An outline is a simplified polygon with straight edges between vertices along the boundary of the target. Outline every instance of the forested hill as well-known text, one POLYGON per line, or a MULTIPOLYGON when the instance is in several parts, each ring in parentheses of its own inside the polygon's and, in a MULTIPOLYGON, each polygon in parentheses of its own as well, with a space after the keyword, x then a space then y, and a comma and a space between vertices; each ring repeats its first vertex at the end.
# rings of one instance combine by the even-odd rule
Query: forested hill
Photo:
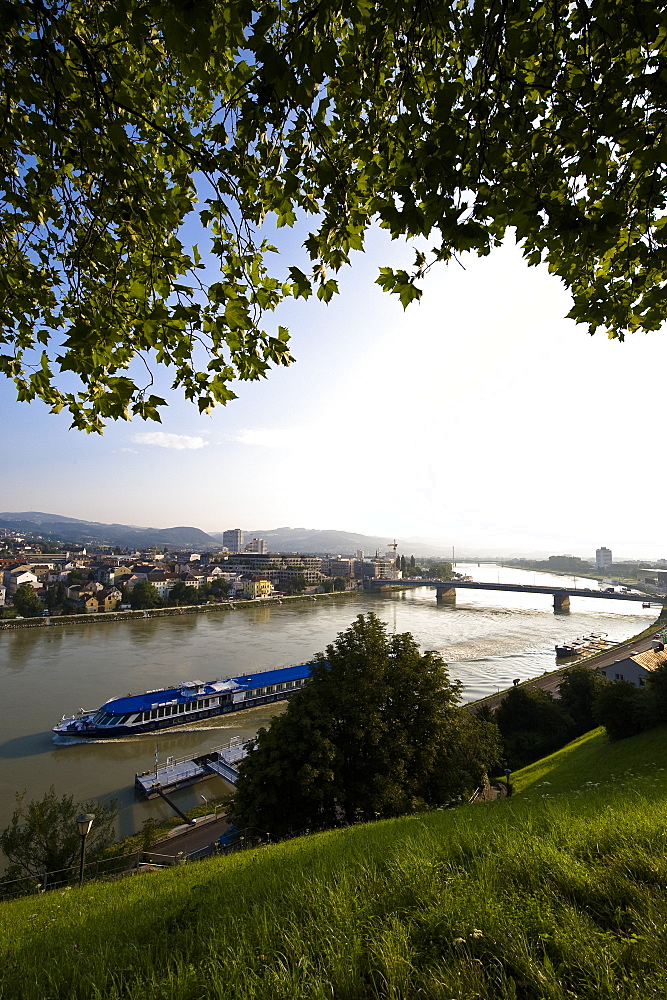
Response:
POLYGON ((219 542, 210 535, 195 527, 186 526, 161 529, 115 523, 109 524, 72 518, 46 513, 32 512, 0 512, 0 528, 23 534, 31 538, 39 538, 52 542, 68 544, 109 545, 132 549, 141 549, 154 546, 161 548, 166 546, 173 547, 211 550, 219 547, 219 542))
MULTIPOLYGON (((72 544, 106 544, 124 548, 171 547, 210 551, 221 547, 222 532, 206 532, 193 526, 181 526, 162 529, 117 523, 105 523, 34 511, 0 512, 0 528, 53 542, 72 544)), ((332 529, 285 528, 245 530, 246 539, 257 537, 265 539, 270 552, 290 552, 355 555, 360 549, 366 555, 372 555, 377 551, 384 554, 393 540, 385 536, 373 536, 332 529)), ((445 555, 452 550, 427 540, 398 539, 398 553, 416 557, 445 555)))

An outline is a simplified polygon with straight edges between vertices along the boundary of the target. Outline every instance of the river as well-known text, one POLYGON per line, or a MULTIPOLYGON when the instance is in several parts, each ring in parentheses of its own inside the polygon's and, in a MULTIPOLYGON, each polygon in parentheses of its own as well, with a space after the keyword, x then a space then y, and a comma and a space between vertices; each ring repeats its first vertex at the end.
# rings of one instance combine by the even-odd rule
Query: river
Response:
MULTIPOLYGON (((633 636, 657 618, 657 609, 642 609, 638 603, 572 597, 570 613, 555 615, 550 596, 511 593, 460 591, 455 606, 437 605, 434 590, 422 589, 381 594, 363 593, 320 600, 252 607, 209 614, 0 632, 1 721, 0 830, 6 825, 14 808, 14 792, 26 789, 28 799, 42 796, 52 783, 58 794, 70 793, 78 800, 113 797, 120 801, 119 835, 136 832, 147 817, 166 818, 171 810, 161 801, 136 801, 133 789, 134 774, 153 766, 157 737, 148 736, 56 746, 49 727, 81 707, 94 709, 110 698, 193 679, 208 680, 259 669, 307 661, 343 631, 358 614, 374 610, 394 632, 411 632, 423 649, 438 650, 450 666, 450 675, 464 684, 464 700, 469 701, 509 686, 514 678, 528 679, 555 667, 554 645, 591 632, 603 632, 616 642, 633 636)), ((235 736, 249 737, 284 705, 257 709, 158 736, 159 757, 196 755, 235 736)), ((592 581, 473 563, 456 568, 479 581, 594 586, 592 581)), ((220 794, 225 783, 214 779, 173 794, 180 807, 188 808, 200 802, 199 796, 220 794)))

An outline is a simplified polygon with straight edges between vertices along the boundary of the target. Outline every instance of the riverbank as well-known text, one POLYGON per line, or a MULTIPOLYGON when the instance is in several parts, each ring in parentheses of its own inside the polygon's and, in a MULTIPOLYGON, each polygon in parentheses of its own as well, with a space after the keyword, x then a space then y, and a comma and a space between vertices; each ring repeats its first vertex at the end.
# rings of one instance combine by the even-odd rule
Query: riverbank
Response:
POLYGON ((224 611, 231 611, 250 607, 254 608, 272 606, 289 603, 347 596, 360 593, 357 589, 325 593, 294 595, 275 598, 238 600, 216 604, 168 607, 131 611, 125 611, 53 616, 43 616, 35 618, 19 618, 0 620, 0 632, 25 628, 29 629, 73 625, 118 622, 193 614, 207 614, 224 611))
POLYGON ((566 664, 536 678, 532 678, 470 703, 464 707, 475 714, 482 707, 495 710, 503 699, 514 686, 537 688, 553 694, 557 693, 561 681, 567 671, 575 666, 584 666, 596 670, 608 665, 615 660, 634 652, 642 652, 650 648, 652 638, 667 627, 667 609, 663 609, 661 615, 653 625, 627 640, 591 655, 572 660, 566 664))

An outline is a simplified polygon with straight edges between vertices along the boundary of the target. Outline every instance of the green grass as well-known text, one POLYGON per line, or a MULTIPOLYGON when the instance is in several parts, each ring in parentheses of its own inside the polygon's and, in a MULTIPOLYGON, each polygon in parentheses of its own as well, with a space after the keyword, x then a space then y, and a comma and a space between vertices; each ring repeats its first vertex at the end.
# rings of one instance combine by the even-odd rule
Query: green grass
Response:
POLYGON ((655 775, 667 767, 667 727, 660 727, 615 743, 608 742, 604 729, 600 728, 586 734, 552 754, 526 767, 512 775, 511 780, 515 791, 531 799, 536 794, 582 793, 590 789, 591 785, 602 787, 621 782, 631 785, 633 777, 646 773, 655 775))
POLYGON ((667 817, 663 772, 667 730, 662 729, 613 745, 594 732, 546 760, 514 775, 517 793, 511 800, 345 829, 115 883, 60 891, 0 905, 0 995, 7 1000, 301 1000, 413 1000, 613 1000, 664 999, 667 979, 667 817), (596 787, 587 784, 592 766, 605 779, 596 787))

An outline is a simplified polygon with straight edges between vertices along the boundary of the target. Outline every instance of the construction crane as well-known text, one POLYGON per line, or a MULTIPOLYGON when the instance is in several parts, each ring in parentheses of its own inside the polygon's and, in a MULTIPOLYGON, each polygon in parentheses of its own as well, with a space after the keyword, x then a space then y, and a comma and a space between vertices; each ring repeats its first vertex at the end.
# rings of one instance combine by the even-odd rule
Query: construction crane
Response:
POLYGON ((387 548, 392 548, 394 553, 394 558, 396 555, 396 550, 398 546, 398 544, 394 537, 394 541, 391 543, 387 543, 387 548))

